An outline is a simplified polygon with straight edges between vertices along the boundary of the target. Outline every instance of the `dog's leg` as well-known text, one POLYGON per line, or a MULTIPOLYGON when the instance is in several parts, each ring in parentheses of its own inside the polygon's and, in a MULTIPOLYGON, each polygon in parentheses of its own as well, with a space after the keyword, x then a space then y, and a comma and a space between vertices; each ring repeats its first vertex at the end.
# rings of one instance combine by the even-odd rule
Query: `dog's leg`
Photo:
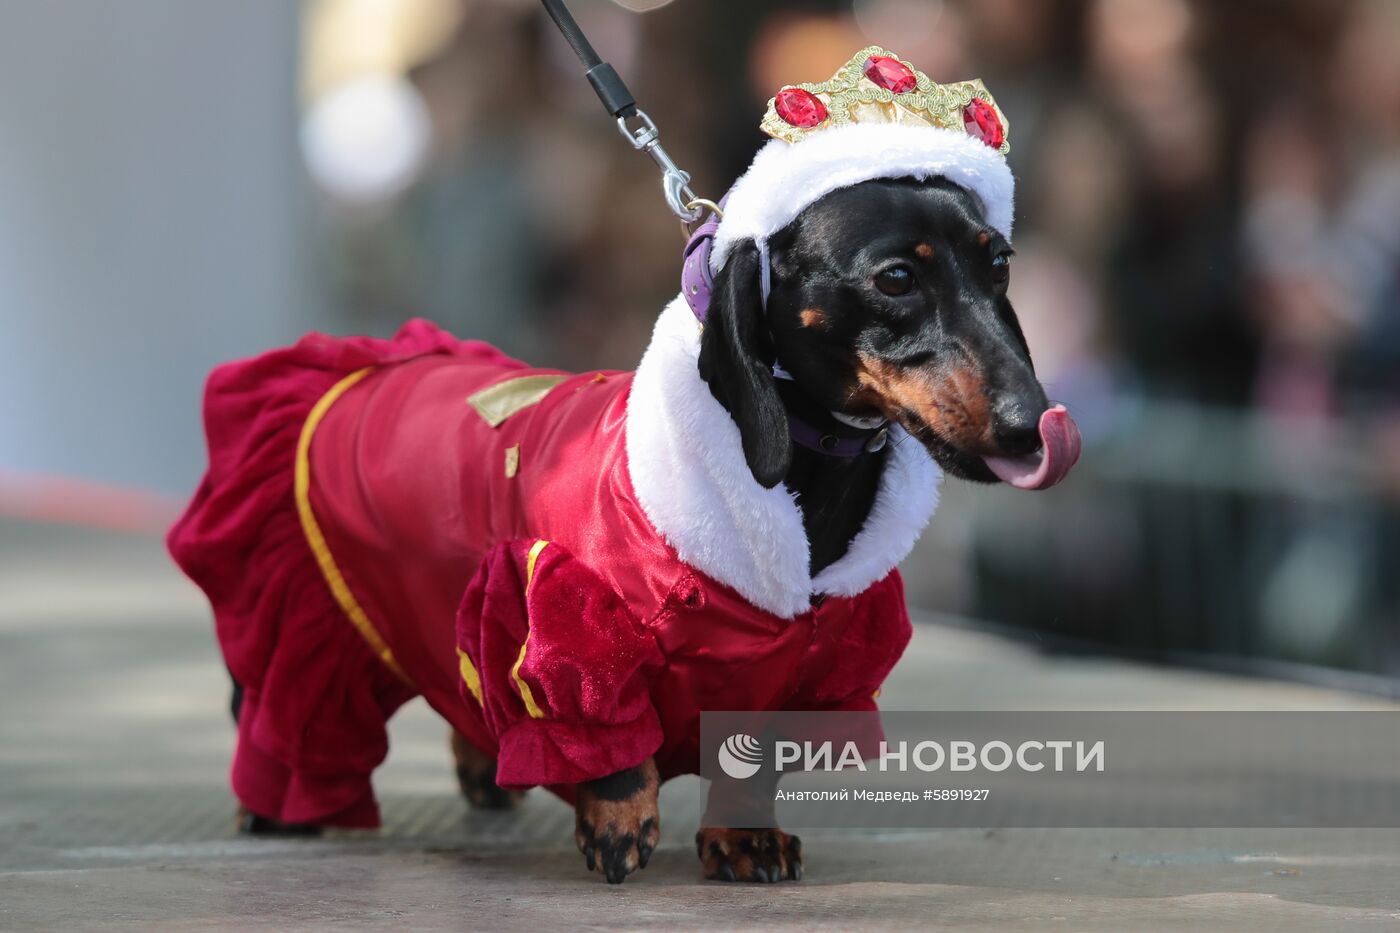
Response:
POLYGON ((697 854, 702 862, 704 878, 711 880, 770 883, 785 880, 800 881, 803 875, 801 838, 778 829, 772 816, 776 781, 757 780, 751 784, 717 779, 711 783, 704 824, 695 837, 697 854), (764 826, 756 828, 728 828, 728 820, 751 820, 758 814, 769 814, 764 826))
POLYGON ((236 727, 239 721, 243 700, 244 691, 242 685, 235 679, 231 679, 232 685, 229 708, 231 716, 236 727))
POLYGON ((506 790, 498 786, 495 779, 497 762, 480 751, 453 729, 450 739, 457 777, 461 792, 471 807, 478 809, 497 810, 508 810, 516 808, 525 796, 523 792, 506 790))
POLYGON ((610 884, 619 884, 629 874, 646 866, 659 840, 658 771, 653 759, 649 758, 639 765, 604 778, 579 784, 577 789, 575 841, 586 860, 589 870, 602 872, 610 884))

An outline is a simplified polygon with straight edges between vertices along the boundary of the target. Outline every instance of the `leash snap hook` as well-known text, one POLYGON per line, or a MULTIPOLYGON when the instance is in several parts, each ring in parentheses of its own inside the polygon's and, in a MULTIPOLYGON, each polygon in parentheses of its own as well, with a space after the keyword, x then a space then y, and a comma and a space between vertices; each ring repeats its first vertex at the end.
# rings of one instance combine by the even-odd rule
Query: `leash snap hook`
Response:
POLYGON ((660 142, 660 131, 646 112, 638 108, 631 117, 617 116, 617 125, 620 133, 637 150, 648 154, 661 170, 664 196, 671 211, 685 224, 692 224, 703 218, 704 210, 690 205, 698 199, 690 186, 691 176, 677 166, 660 142), (635 127, 629 123, 630 118, 640 122, 635 127))

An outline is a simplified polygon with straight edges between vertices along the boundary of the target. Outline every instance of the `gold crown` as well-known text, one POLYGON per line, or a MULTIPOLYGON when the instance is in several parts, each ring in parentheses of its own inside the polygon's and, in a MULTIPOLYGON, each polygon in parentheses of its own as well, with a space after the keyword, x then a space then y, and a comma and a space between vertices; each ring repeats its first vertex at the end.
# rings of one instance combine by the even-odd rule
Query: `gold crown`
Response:
POLYGON ((900 124, 938 127, 966 132, 1004 155, 1009 152, 1009 124, 980 79, 940 86, 894 54, 874 45, 859 52, 826 83, 786 86, 771 100, 760 128, 770 136, 793 144, 822 129, 849 124, 900 124))

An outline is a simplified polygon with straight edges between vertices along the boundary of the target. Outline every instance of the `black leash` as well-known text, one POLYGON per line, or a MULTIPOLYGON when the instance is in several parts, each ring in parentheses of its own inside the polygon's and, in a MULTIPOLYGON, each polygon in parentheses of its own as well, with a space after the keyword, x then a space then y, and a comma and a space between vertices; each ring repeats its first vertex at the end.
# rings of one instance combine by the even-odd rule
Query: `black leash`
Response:
POLYGON ((542 0, 545 9, 586 69, 587 78, 607 110, 615 118, 630 118, 638 112, 635 99, 612 65, 601 59, 562 0, 542 0))
POLYGON ((721 216, 720 208, 712 202, 698 197, 690 187, 691 176, 677 166, 660 143, 660 132, 650 117, 638 107, 635 98, 613 66, 601 59, 562 0, 542 0, 544 8, 585 67, 585 75, 609 114, 616 120, 619 131, 636 149, 649 155, 662 171, 663 191, 669 208, 687 225, 696 223, 709 211, 721 216))

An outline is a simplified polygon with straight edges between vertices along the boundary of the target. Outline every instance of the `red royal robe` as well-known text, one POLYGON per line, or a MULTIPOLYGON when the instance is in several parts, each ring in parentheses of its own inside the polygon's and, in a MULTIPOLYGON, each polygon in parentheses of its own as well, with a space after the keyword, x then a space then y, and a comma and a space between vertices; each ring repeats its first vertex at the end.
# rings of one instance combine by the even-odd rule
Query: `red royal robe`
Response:
MULTIPOLYGON (((502 786, 566 785, 612 773, 654 755, 663 778, 696 770, 701 710, 874 709, 874 694, 907 643, 910 627, 895 562, 927 517, 897 506, 918 490, 882 489, 871 535, 855 542, 845 571, 789 582, 806 541, 789 541, 795 504, 780 490, 733 489, 731 450, 712 489, 695 467, 738 434, 699 438, 700 454, 674 445, 688 409, 721 410, 695 375, 693 356, 650 350, 639 373, 564 373, 530 368, 479 342, 459 341, 423 322, 412 322, 391 341, 309 335, 296 346, 221 367, 211 377, 204 404, 211 466, 191 506, 169 535, 172 555, 210 597, 226 662, 244 692, 232 784, 252 811, 286 821, 365 826, 379 822, 368 775, 387 753, 386 720, 398 705, 418 693, 476 747, 496 758, 502 786), (780 546, 747 531, 754 514, 780 546)), ((907 450, 898 476, 935 486, 938 479, 907 450)), ((692 343, 673 305, 657 331, 692 343)))

